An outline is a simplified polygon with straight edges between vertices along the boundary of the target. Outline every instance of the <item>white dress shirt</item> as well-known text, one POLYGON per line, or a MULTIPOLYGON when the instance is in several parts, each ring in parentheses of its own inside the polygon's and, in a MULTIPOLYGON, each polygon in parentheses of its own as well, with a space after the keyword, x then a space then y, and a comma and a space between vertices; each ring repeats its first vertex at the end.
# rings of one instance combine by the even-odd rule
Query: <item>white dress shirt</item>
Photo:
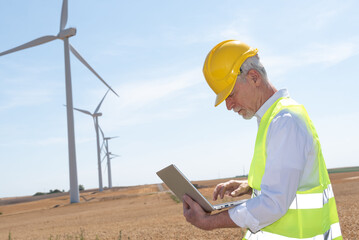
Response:
MULTIPOLYGON (((302 191, 307 190, 319 184, 319 178, 315 158, 315 149, 313 146, 313 138, 311 134, 307 129, 305 123, 296 115, 284 109, 274 117, 269 127, 267 134, 266 146, 267 156, 265 170, 261 184, 261 195, 249 200, 244 204, 240 205, 229 210, 229 215, 234 222, 239 226, 245 228, 249 228, 252 232, 256 232, 262 228, 274 222, 283 216, 287 211, 295 197, 297 190, 302 191)), ((258 121, 258 126, 264 114, 272 105, 277 100, 282 97, 290 97, 286 89, 282 89, 277 92, 262 105, 255 115, 258 121)))

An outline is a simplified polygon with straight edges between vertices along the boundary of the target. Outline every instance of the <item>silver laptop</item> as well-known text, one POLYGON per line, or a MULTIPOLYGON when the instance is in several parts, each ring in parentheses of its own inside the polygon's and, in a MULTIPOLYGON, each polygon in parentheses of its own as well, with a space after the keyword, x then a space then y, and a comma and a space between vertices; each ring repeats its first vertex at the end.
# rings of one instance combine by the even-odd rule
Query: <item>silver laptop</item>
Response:
POLYGON ((211 212, 215 210, 219 210, 221 209, 228 208, 244 203, 247 199, 231 202, 224 203, 216 205, 212 205, 193 185, 176 166, 172 164, 165 168, 157 172, 157 174, 162 180, 170 189, 177 197, 179 200, 183 201, 182 197, 185 194, 189 195, 192 199, 196 201, 206 212, 211 212))

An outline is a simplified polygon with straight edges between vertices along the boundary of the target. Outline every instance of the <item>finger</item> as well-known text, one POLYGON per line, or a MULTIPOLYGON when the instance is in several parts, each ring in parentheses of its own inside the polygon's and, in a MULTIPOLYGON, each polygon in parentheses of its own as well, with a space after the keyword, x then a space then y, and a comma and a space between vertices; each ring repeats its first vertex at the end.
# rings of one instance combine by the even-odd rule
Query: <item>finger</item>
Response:
POLYGON ((222 185, 218 188, 217 193, 216 200, 218 196, 222 199, 223 199, 224 194, 226 190, 226 187, 223 185, 222 185))
POLYGON ((224 196, 226 191, 227 191, 227 189, 224 185, 221 189, 220 193, 220 197, 222 200, 224 196))
POLYGON ((188 202, 183 201, 183 214, 186 215, 186 214, 190 208, 190 206, 186 203, 188 202))
POLYGON ((194 203, 194 202, 191 197, 189 197, 186 193, 184 196, 183 194, 183 198, 182 196, 184 202, 186 202, 186 203, 189 207, 190 209, 194 203))
POLYGON ((184 199, 183 201, 183 208, 189 209, 190 207, 190 206, 184 199))
POLYGON ((215 189, 213 195, 213 199, 214 201, 217 200, 218 195, 221 188, 222 188, 222 184, 218 184, 215 189))
POLYGON ((185 195, 182 197, 183 201, 183 213, 185 217, 190 208, 190 206, 187 202, 186 200, 188 200, 186 195, 185 195))

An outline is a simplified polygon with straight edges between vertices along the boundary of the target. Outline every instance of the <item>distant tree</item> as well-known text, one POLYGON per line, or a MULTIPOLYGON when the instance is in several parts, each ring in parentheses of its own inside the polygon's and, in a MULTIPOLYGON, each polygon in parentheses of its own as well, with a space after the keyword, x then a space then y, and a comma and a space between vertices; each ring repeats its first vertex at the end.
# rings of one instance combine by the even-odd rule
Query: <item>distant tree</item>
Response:
POLYGON ((38 192, 33 195, 34 196, 46 195, 47 194, 42 192, 38 192))
POLYGON ((79 191, 84 191, 85 189, 83 185, 81 183, 79 186, 79 191))
POLYGON ((51 191, 47 194, 60 193, 61 193, 61 191, 57 189, 53 190, 49 190, 51 191))

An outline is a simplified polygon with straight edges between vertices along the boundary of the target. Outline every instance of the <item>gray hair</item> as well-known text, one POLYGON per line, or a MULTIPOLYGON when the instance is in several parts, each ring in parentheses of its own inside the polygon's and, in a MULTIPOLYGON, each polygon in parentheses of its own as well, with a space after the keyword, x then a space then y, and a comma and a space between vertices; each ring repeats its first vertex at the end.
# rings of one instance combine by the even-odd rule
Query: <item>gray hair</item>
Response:
POLYGON ((268 82, 267 74, 265 69, 261 62, 259 57, 257 53, 255 56, 250 57, 246 59, 240 68, 240 75, 238 75, 237 79, 239 79, 244 82, 244 78, 248 73, 251 69, 253 69, 259 72, 264 80, 268 82))

